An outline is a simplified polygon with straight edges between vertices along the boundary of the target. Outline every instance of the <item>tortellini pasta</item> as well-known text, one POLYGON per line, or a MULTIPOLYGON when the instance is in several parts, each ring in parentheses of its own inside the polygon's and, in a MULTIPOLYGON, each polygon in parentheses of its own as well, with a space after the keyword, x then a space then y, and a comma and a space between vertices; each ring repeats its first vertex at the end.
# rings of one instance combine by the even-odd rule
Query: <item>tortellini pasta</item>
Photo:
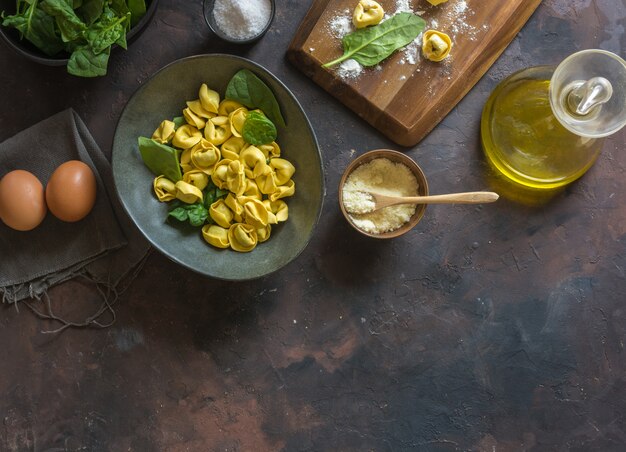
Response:
POLYGON ((217 114, 219 109, 220 99, 219 93, 213 90, 209 89, 206 84, 202 84, 199 91, 199 99, 201 104, 204 109, 211 113, 217 114))
POLYGON ((252 251, 257 244, 258 238, 255 228, 251 225, 243 223, 237 223, 230 226, 227 234, 230 245, 230 247, 236 251, 245 252, 252 251))
POLYGON ((422 51, 425 57, 430 60, 436 62, 440 62, 448 56, 452 47, 451 38, 445 33, 434 30, 429 30, 424 33, 423 38, 422 51))
POLYGON ((209 176, 202 171, 197 169, 192 170, 188 171, 183 174, 183 181, 194 186, 200 190, 204 190, 207 186, 209 181, 209 176))
POLYGON ((252 145, 243 138, 242 131, 250 110, 238 102, 228 99, 220 100, 220 94, 202 83, 197 99, 188 101, 182 110, 183 122, 164 120, 153 133, 153 140, 180 150, 179 161, 182 172, 182 180, 174 182, 162 175, 153 179, 153 191, 160 202, 175 201, 192 209, 205 209, 207 219, 202 226, 202 237, 209 244, 217 248, 234 250, 240 252, 249 252, 270 238, 272 227, 288 219, 289 211, 284 199, 295 194, 295 183, 293 179, 296 169, 289 161, 281 157, 281 148, 277 142, 258 145, 252 145))
POLYGON ((223 199, 220 199, 210 205, 209 214, 214 221, 220 226, 224 228, 229 228, 233 220, 234 215, 223 199))
POLYGON ((176 198, 185 203, 190 204, 203 200, 203 196, 202 191, 193 185, 182 180, 175 183, 176 190, 176 198))
POLYGON ((173 146, 183 149, 190 148, 197 144, 202 138, 202 134, 196 127, 186 124, 176 129, 172 141, 173 146))
POLYGON ((228 229, 220 226, 210 224, 203 226, 202 231, 203 238, 210 244, 216 247, 225 249, 230 246, 228 235, 228 229))
POLYGON ((228 117, 222 116, 216 116, 208 121, 204 130, 204 135, 206 139, 210 142, 215 145, 219 145, 223 144, 226 140, 232 136, 232 132, 229 121, 228 117))
POLYGON ((241 137, 243 126, 247 118, 248 114, 248 109, 244 107, 240 107, 228 115, 230 128, 232 133, 235 137, 241 137))
POLYGON ((384 16, 384 9, 380 4, 373 0, 360 0, 353 13, 353 24, 357 29, 362 28, 380 23, 384 16))
MULTIPOLYGON (((253 179, 260 176, 265 173, 267 165, 265 156, 262 151, 255 146, 251 145, 241 152, 240 159, 243 163, 245 167, 245 173, 248 178, 253 179)), ((278 158, 273 160, 279 160, 278 158)))
POLYGON ((158 200, 162 202, 170 201, 175 199, 177 191, 175 183, 165 177, 161 175, 155 178, 153 182, 153 188, 158 200))
POLYGON ((202 138, 199 143, 194 146, 190 151, 190 161, 193 166, 209 175, 211 175, 215 166, 220 159, 221 153, 219 149, 213 144, 202 138))
POLYGON ((175 130, 175 123, 172 121, 164 120, 155 131, 152 136, 152 139, 162 144, 165 144, 171 141, 174 136, 175 130))

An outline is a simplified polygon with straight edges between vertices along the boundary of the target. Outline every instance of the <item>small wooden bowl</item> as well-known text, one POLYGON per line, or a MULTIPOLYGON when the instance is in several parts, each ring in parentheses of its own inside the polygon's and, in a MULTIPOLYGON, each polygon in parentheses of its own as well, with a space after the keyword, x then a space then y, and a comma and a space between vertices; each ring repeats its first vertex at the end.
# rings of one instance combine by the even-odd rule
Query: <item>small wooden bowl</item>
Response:
POLYGON ((426 208, 426 204, 416 205, 416 210, 408 222, 404 224, 399 228, 395 230, 377 234, 367 232, 357 227, 352 220, 343 203, 343 189, 347 178, 355 169, 361 165, 372 161, 379 158, 385 158, 396 163, 401 163, 408 167, 417 179, 418 187, 418 195, 425 196, 429 194, 427 181, 424 173, 415 161, 403 153, 397 151, 386 149, 380 149, 367 152, 358 157, 350 163, 344 172, 339 184, 339 191, 338 195, 340 208, 344 216, 350 225, 358 232, 366 236, 379 239, 389 239, 398 237, 408 232, 420 221, 424 214, 426 208))

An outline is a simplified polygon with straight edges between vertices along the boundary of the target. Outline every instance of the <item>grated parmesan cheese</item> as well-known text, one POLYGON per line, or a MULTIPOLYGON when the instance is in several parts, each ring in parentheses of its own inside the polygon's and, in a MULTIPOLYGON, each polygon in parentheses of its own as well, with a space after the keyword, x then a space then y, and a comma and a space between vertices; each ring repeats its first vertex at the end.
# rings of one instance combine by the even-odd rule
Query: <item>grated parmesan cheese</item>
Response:
POLYGON ((416 209, 415 205, 405 204, 383 208, 374 212, 374 202, 368 191, 393 196, 418 196, 418 184, 414 175, 408 167, 401 163, 396 163, 386 158, 377 158, 356 168, 347 178, 342 191, 342 198, 344 206, 348 212, 351 220, 360 229, 368 233, 378 234, 395 230, 410 220, 416 209))

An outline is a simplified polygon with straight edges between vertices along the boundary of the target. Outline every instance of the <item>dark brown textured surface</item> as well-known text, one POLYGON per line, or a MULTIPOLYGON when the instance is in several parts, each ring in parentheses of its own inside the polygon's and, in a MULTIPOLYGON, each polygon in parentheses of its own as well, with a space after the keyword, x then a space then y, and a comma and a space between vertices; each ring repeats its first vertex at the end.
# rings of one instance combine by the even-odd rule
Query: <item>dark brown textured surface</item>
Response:
MULTIPOLYGON (((253 48, 236 48, 213 40, 202 19, 201 2, 161 1, 153 23, 127 52, 114 52, 108 77, 95 80, 74 79, 58 69, 32 65, 0 46, 0 141, 70 105, 77 110, 107 154, 119 113, 132 92, 155 71, 178 57, 207 52, 230 52, 251 58, 270 69, 298 95, 318 135, 324 157, 328 191, 321 221, 311 244, 297 260, 273 276, 240 285, 209 280, 177 266, 155 253, 117 307, 118 323, 106 330, 70 330, 56 337, 39 333, 47 326, 22 308, 4 307, 0 318, 0 450, 179 451, 247 450, 622 451, 626 443, 626 385, 624 357, 626 334, 626 232, 624 131, 608 139, 597 163, 583 178, 543 205, 532 207, 504 199, 487 206, 431 206, 414 232, 391 242, 368 240, 350 229, 341 216, 335 191, 342 171, 355 154, 393 145, 290 65, 283 55, 310 3, 278 0, 276 20, 267 35, 253 48)), ((622 0, 544 0, 525 27, 486 75, 418 147, 406 150, 427 173, 431 193, 497 188, 480 153, 478 129, 481 108, 498 81, 515 70, 533 65, 556 63, 574 51, 595 46, 624 55, 626 6, 622 0)), ((98 299, 93 289, 71 281, 51 291, 53 303, 71 313, 98 299)))

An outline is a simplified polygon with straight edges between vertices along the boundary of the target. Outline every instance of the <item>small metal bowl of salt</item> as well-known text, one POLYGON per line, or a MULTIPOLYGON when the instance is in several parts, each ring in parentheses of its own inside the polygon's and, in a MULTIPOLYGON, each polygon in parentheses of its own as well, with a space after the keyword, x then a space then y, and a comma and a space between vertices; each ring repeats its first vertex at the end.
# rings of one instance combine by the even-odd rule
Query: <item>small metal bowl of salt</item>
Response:
POLYGON ((372 212, 374 202, 369 193, 377 193, 390 196, 428 196, 429 192, 425 175, 416 162, 405 154, 394 150, 381 149, 366 152, 351 162, 344 172, 339 184, 339 203, 341 211, 348 222, 355 230, 366 236, 379 239, 388 239, 398 237, 410 231, 422 219, 427 204, 403 204, 386 207, 372 212))
POLYGON ((203 7, 203 14, 207 24, 214 34, 226 42, 238 44, 250 44, 260 39, 269 29, 275 14, 275 0, 204 0, 203 7))

